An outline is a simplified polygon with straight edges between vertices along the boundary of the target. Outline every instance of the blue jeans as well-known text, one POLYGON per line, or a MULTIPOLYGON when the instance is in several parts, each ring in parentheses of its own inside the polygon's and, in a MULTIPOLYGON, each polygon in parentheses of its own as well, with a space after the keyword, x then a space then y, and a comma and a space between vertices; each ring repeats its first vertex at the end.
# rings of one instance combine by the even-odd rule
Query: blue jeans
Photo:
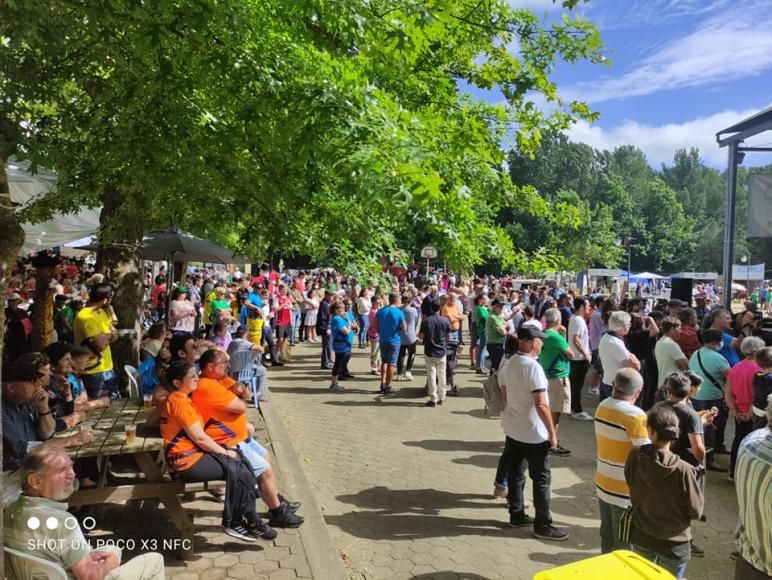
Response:
POLYGON ((359 328, 358 332, 359 342, 359 347, 364 347, 367 343, 367 333, 369 329, 369 315, 358 315, 359 328))
POLYGON ((599 498, 600 525, 601 545, 601 551, 604 555, 615 550, 622 549, 631 550, 631 545, 621 544, 618 539, 619 531, 619 523, 621 516, 626 512, 624 508, 608 503, 599 498))
POLYGON ((291 345, 295 345, 296 341, 299 339, 300 335, 301 326, 300 325, 302 314, 300 310, 292 310, 291 330, 290 341, 291 345))
POLYGON ((641 555, 652 562, 658 565, 672 574, 679 580, 683 578, 689 558, 679 560, 672 558, 663 556, 654 551, 637 545, 633 545, 632 549, 636 553, 641 555))
POLYGON ((477 366, 478 369, 484 369, 485 357, 486 353, 487 341, 487 333, 479 334, 478 335, 477 366))
POLYGON ((503 357, 504 353, 504 345, 501 343, 497 344, 488 344, 487 347, 488 352, 491 362, 491 369, 494 373, 498 370, 500 362, 503 357))
POLYGON ((251 437, 235 446, 242 452, 242 453, 251 466, 256 477, 259 477, 272 467, 265 458, 267 451, 265 448, 252 438, 251 437))

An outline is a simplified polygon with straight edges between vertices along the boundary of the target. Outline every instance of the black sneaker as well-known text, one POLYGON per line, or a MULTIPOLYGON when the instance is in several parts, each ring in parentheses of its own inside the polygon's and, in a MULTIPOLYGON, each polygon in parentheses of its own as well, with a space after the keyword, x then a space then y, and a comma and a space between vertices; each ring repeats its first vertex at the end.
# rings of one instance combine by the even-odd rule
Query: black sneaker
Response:
POLYGON ((533 536, 540 539, 551 541, 565 541, 569 537, 568 533, 557 528, 553 526, 549 526, 539 530, 534 530, 533 536))
POLYGON ((285 366, 285 363, 277 361, 275 362, 272 361, 271 364, 272 366, 281 367, 285 366))
POLYGON ((289 500, 280 494, 278 496, 281 503, 286 503, 289 507, 292 512, 296 512, 302 505, 300 501, 293 501, 289 500))
POLYGON ((459 395, 458 387, 454 386, 447 392, 447 395, 450 396, 458 397, 459 395))
POLYGON ((438 406, 440 406, 444 404, 444 400, 439 400, 437 403, 438 406))
POLYGON ((257 537, 251 534, 249 530, 245 527, 241 525, 233 525, 229 526, 224 526, 224 531, 228 536, 247 542, 255 542, 257 539, 257 537))
POLYGON ((427 407, 435 407, 437 406, 437 402, 429 400, 429 401, 426 402, 424 406, 427 407))
POLYGON ((292 511, 287 503, 282 503, 278 508, 269 511, 269 525, 273 527, 288 528, 296 528, 303 524, 304 520, 303 516, 299 516, 292 511))
POLYGON ((550 448, 549 453, 554 455, 561 456, 567 456, 571 454, 571 451, 566 449, 559 445, 554 449, 550 448))
POLYGON ((694 557, 700 558, 704 557, 705 553, 703 549, 696 545, 692 539, 690 546, 691 550, 691 555, 694 557))
POLYGON ((261 520, 254 524, 250 524, 246 526, 248 533, 256 539, 274 540, 278 536, 278 532, 266 523, 261 520))
POLYGON ((535 519, 525 514, 518 515, 510 514, 509 526, 515 528, 525 527, 529 526, 533 526, 535 519))
POLYGON ((391 385, 384 385, 382 392, 385 395, 392 394, 394 391, 391 385))
POLYGON ((739 556, 740 556, 739 551, 732 551, 730 554, 730 558, 735 561, 738 560, 739 556))

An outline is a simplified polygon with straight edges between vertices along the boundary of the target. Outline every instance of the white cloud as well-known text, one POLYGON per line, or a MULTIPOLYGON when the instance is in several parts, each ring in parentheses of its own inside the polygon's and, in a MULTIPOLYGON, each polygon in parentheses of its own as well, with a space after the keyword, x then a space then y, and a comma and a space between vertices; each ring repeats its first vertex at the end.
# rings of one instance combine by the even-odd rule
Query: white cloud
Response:
MULTIPOLYGON (((726 167, 727 157, 727 149, 718 147, 715 136, 717 132, 737 122, 758 112, 757 109, 741 111, 730 110, 719 112, 707 117, 699 118, 679 124, 667 124, 659 126, 646 125, 632 120, 627 120, 618 126, 607 128, 592 126, 585 121, 580 121, 566 133, 572 141, 585 143, 595 148, 610 150, 621 145, 635 145, 645 153, 651 165, 658 168, 663 163, 671 163, 676 149, 698 147, 705 163, 716 168, 726 167)), ((771 162, 769 154, 750 154, 747 164, 757 165, 771 162)), ((756 143, 769 143, 772 139, 769 133, 759 135, 755 140, 756 143)), ((749 140, 748 145, 754 144, 754 140, 749 140)))
POLYGON ((618 77, 580 83, 564 90, 563 95, 568 98, 597 103, 603 101, 650 94, 668 90, 699 86, 706 86, 756 75, 772 69, 772 13, 768 1, 738 3, 733 8, 715 13, 690 34, 664 44, 643 60, 638 67, 618 77))

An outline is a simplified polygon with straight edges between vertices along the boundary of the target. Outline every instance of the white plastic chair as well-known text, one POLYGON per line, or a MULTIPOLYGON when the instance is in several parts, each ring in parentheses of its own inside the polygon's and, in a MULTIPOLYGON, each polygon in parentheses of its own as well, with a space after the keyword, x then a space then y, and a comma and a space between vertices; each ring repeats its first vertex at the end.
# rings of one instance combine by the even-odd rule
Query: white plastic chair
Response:
POLYGON ((11 580, 36 580, 40 579, 55 580, 67 580, 67 575, 65 570, 58 564, 28 553, 22 552, 6 547, 4 547, 5 554, 12 557, 6 559, 6 573, 11 580), (13 563, 13 559, 17 559, 25 563, 24 569, 28 574, 20 575, 13 563))
POLYGON ((141 378, 137 369, 130 365, 125 365, 124 369, 128 377, 129 383, 129 397, 133 397, 138 398, 140 394, 141 378))
POLYGON ((256 360, 261 354, 253 350, 244 350, 233 353, 230 360, 230 365, 231 376, 250 387, 253 393, 253 401, 256 408, 259 407, 259 395, 257 387, 257 377, 256 360))

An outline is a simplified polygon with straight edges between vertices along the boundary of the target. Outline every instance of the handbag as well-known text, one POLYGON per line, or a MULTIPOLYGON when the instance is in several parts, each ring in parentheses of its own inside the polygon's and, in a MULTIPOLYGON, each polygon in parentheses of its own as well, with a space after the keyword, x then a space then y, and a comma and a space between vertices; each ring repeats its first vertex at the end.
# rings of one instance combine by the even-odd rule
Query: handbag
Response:
MULTIPOLYGON (((617 538, 620 543, 627 545, 631 544, 631 538, 634 521, 634 517, 637 510, 632 504, 632 501, 631 503, 620 517, 619 521, 617 538)), ((643 494, 641 498, 641 504, 643 500, 647 494, 643 494)))

